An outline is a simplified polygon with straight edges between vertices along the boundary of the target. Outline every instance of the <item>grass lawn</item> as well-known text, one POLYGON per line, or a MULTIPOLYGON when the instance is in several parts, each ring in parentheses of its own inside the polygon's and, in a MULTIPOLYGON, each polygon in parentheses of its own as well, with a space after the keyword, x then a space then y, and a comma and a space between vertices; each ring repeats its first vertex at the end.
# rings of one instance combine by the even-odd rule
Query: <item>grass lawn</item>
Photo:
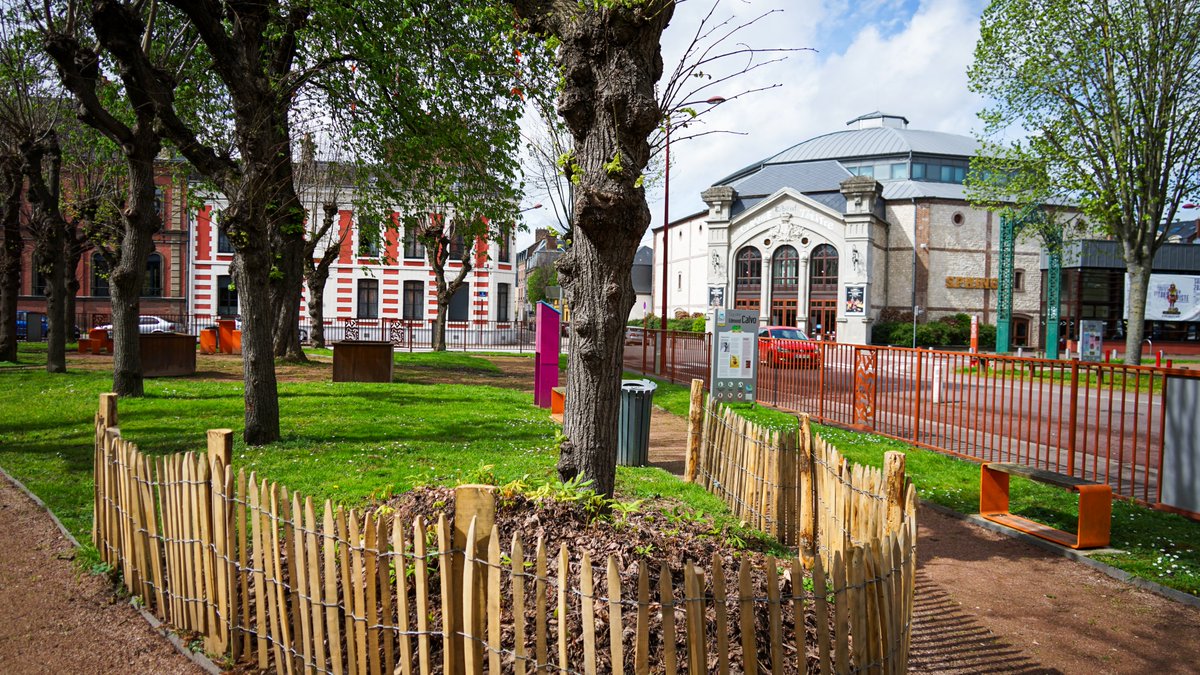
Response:
MULTIPOLYGON (((1113 500, 1112 547, 1125 552, 1121 554, 1094 555, 1094 558, 1142 578, 1195 595, 1200 595, 1200 524, 1176 515, 1146 508, 1124 500, 1113 500)), ((921 498, 966 514, 978 513, 980 465, 932 451, 914 448, 901 441, 815 424, 814 428, 853 462, 882 468, 884 452, 894 450, 906 453, 906 472, 913 481, 921 498)), ((1011 480, 1011 512, 1073 532, 1078 519, 1077 496, 1065 490, 1014 476, 1011 480)), ((740 414, 768 428, 781 429, 795 428, 799 419, 794 415, 754 404, 744 403, 731 406, 740 414)), ((688 387, 659 381, 653 402, 676 415, 687 416, 690 395, 688 387)))
MULTIPOLYGON (((312 381, 280 381, 279 386, 283 439, 262 447, 246 447, 235 432, 234 467, 258 471, 261 477, 318 499, 359 506, 421 484, 504 483, 519 479, 531 485, 555 481, 557 427, 525 390, 482 384, 499 371, 494 363, 467 353, 396 353, 396 381, 391 384, 332 383, 314 363, 312 381), (418 383, 436 372, 443 380, 451 370, 464 384, 418 383)), ((0 465, 38 494, 76 535, 86 541, 92 520, 92 427, 99 394, 110 389, 110 373, 77 369, 63 375, 49 375, 35 368, 2 372, 0 382, 0 465)), ((122 434, 150 454, 204 450, 206 429, 229 427, 240 433, 243 416, 242 383, 235 379, 170 378, 146 380, 146 397, 119 401, 119 420, 122 434)), ((685 484, 659 468, 622 468, 618 471, 617 494, 623 501, 663 497, 682 501, 689 508, 726 526, 731 522, 723 502, 697 486, 685 484)), ((36 344, 28 357, 31 366, 39 362, 36 344)))

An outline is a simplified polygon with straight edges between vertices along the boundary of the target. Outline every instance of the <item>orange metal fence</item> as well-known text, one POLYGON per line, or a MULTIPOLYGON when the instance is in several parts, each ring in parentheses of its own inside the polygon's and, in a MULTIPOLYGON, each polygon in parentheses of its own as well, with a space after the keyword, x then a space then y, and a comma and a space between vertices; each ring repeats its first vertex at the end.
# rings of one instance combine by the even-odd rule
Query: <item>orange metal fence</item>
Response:
MULTIPOLYGON (((808 413, 817 422, 876 433, 931 449, 980 461, 1017 463, 1111 485, 1115 494, 1155 506, 1162 496, 1159 469, 1163 459, 1167 378, 1198 378, 1200 373, 1185 370, 955 352, 817 342, 823 352, 818 368, 758 366, 757 401, 789 411, 808 413)), ((646 331, 643 341, 650 358, 639 360, 636 345, 626 347, 626 367, 676 382, 691 376, 708 379, 709 336, 696 333, 658 335, 659 331, 646 331), (661 339, 688 347, 667 350, 666 369, 656 370, 653 347, 661 339)))

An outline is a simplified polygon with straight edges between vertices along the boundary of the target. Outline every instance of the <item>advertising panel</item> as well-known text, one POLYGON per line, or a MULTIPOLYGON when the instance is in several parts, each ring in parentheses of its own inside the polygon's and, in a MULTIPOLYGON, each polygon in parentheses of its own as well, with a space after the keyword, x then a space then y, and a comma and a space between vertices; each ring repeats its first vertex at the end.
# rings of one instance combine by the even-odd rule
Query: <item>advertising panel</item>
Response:
MULTIPOLYGON (((1200 321, 1200 276, 1192 275, 1160 274, 1151 274, 1146 302, 1145 321, 1200 321)), ((1127 274, 1125 288, 1125 318, 1128 318, 1129 298, 1129 279, 1127 274)))
POLYGON ((716 309, 712 312, 714 338, 711 369, 711 395, 716 401, 747 402, 755 400, 755 380, 757 360, 758 313, 739 310, 716 309))

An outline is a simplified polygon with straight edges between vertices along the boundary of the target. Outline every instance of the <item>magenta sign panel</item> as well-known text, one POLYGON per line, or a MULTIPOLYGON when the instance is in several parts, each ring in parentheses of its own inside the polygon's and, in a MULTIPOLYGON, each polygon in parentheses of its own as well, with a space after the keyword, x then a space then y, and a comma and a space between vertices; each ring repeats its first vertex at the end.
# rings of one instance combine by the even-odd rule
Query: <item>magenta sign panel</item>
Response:
POLYGON ((559 358, 561 343, 561 312, 545 302, 539 302, 536 307, 535 360, 535 371, 534 394, 535 404, 544 408, 551 408, 551 392, 559 383, 559 358))

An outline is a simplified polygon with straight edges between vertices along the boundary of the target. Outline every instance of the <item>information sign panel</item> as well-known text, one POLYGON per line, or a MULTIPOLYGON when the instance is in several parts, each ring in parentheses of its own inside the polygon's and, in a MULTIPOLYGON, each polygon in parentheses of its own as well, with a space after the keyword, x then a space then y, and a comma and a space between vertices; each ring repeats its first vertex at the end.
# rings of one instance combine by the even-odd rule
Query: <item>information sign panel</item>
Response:
POLYGON ((711 395, 715 401, 732 402, 755 401, 755 381, 757 365, 757 346, 758 313, 751 311, 719 309, 713 310, 713 344, 710 383, 711 395))
POLYGON ((1099 362, 1103 360, 1103 341, 1104 321, 1092 320, 1082 320, 1080 328, 1080 361, 1099 362))

